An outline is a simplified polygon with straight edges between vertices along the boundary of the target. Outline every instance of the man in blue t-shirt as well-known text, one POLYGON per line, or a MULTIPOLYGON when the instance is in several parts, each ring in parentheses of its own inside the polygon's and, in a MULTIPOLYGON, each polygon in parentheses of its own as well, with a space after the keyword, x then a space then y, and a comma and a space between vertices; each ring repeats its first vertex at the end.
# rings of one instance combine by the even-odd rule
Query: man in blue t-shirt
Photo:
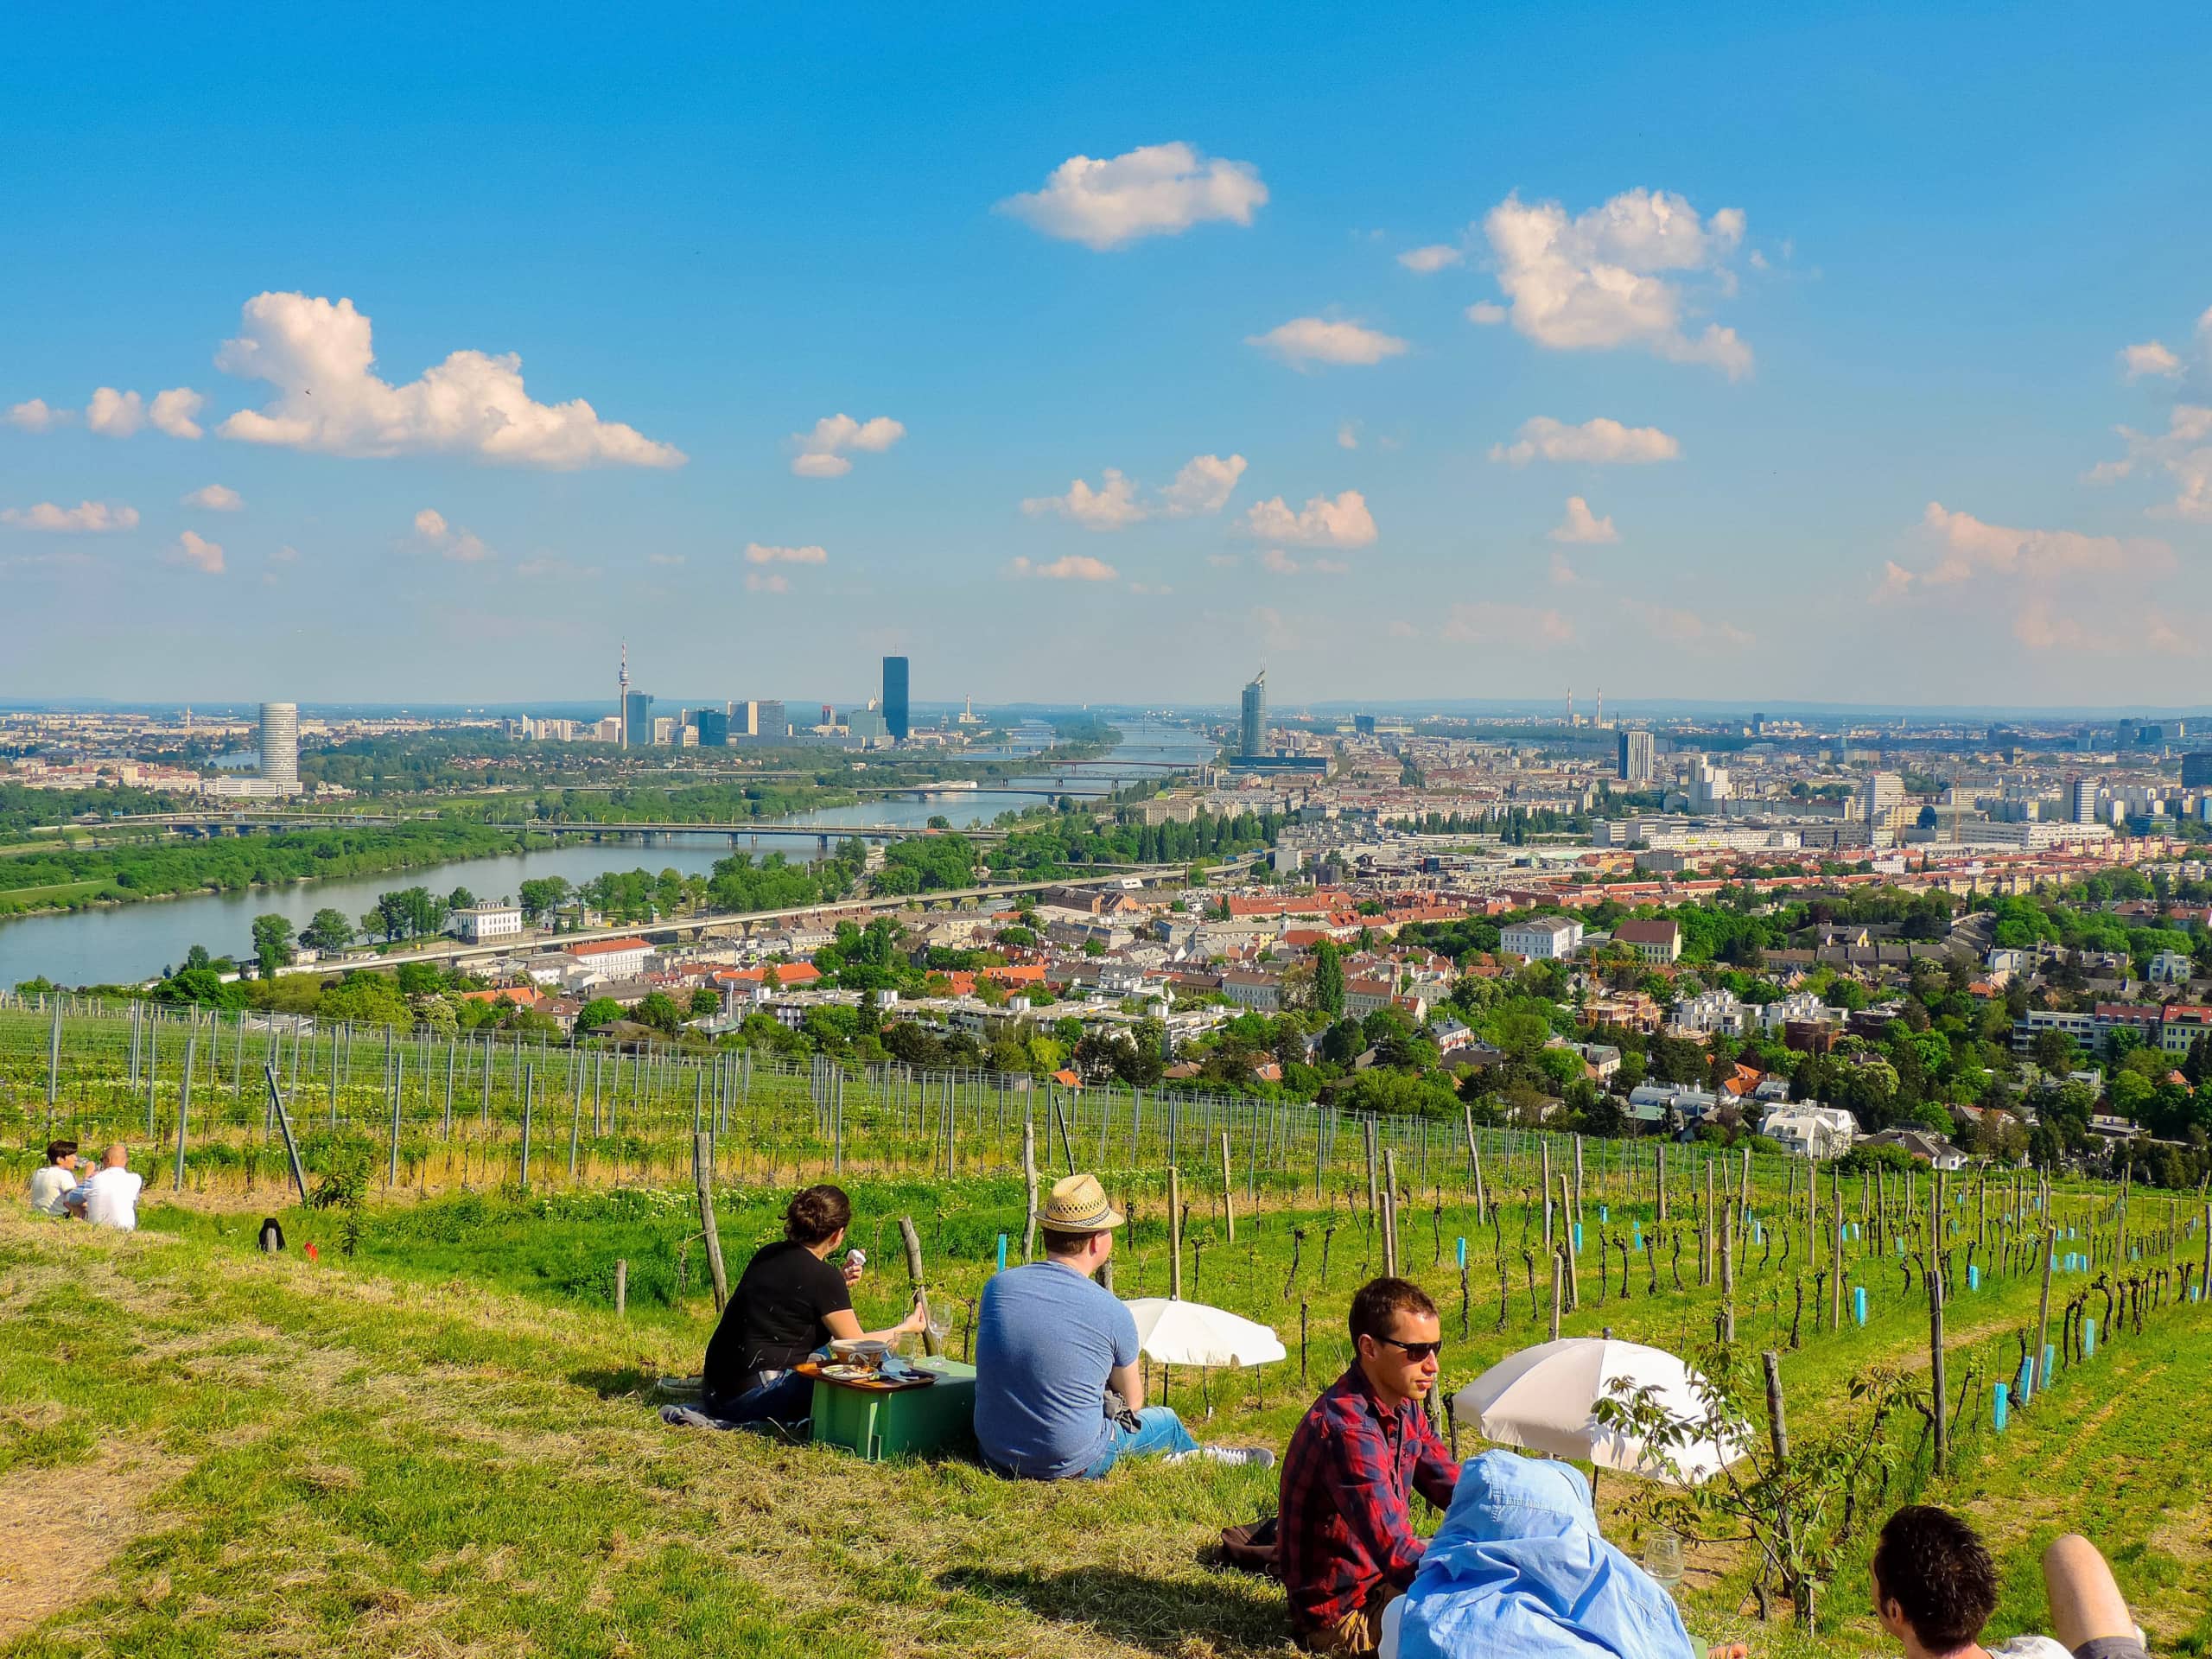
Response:
POLYGON ((1170 1407, 1146 1408, 1136 1327, 1129 1309, 1092 1278, 1112 1253, 1113 1230, 1125 1224, 1095 1177, 1085 1173, 1057 1182, 1039 1213, 1046 1260, 997 1274, 985 1287, 976 1325, 975 1428, 985 1462, 1002 1474, 1039 1480, 1103 1477, 1120 1459, 1157 1452, 1266 1467, 1274 1460, 1271 1450, 1199 1447, 1170 1407))

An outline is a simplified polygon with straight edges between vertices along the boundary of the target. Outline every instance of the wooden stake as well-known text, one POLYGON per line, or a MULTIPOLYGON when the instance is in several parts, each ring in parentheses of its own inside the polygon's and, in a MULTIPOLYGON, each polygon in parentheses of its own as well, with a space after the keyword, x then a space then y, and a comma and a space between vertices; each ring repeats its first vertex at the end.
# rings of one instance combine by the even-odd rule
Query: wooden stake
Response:
POLYGON ((1227 1243, 1233 1245, 1236 1240, 1230 1140, 1229 1132, 1224 1129, 1220 1134, 1219 1141, 1222 1177, 1222 1188, 1226 1239, 1227 1243))
POLYGON ((1181 1255, 1182 1227, 1182 1210, 1179 1167, 1170 1165, 1168 1171, 1169 1234, 1171 1250, 1170 1277, 1170 1300, 1181 1300, 1183 1286, 1181 1255))
MULTIPOLYGON (((927 1289, 924 1274, 920 1242, 912 1220, 908 1217, 900 1217, 899 1226, 910 1281, 918 1303, 926 1306, 927 1289)), ((925 1324, 923 1334, 926 1353, 932 1357, 940 1355, 940 1346, 937 1338, 925 1324)))
POLYGON ((702 1132, 694 1135, 694 1179, 717 1313, 724 1309, 728 1298, 727 1275, 720 1243, 711 1192, 711 1167, 712 1150, 709 1137, 702 1132))

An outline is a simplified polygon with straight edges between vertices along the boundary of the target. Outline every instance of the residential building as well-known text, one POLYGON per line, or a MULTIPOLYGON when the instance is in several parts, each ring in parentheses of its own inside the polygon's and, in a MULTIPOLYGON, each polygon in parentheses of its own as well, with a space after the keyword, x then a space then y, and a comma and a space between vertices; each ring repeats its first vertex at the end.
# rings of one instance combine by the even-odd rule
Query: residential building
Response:
POLYGON ((2168 950, 2158 952, 2151 960, 2146 969, 2146 978, 2153 984, 2186 984, 2194 974, 2194 961, 2189 954, 2168 950))
POLYGON ((1938 1171, 1955 1172, 1964 1167, 1967 1160, 1966 1154, 1945 1136, 1924 1130, 1911 1128, 1889 1128, 1865 1137, 1858 1144, 1868 1147, 1898 1147, 1919 1161, 1929 1163, 1938 1171))
POLYGON ((1680 924, 1671 919, 1637 918, 1624 920, 1612 931, 1614 942, 1630 947, 1643 962, 1669 965, 1678 960, 1682 942, 1680 924))
POLYGON ((1532 960, 1560 959, 1572 956, 1581 944, 1584 929, 1580 920, 1567 917, 1539 916, 1510 925, 1500 931, 1500 949, 1532 960))
POLYGON ((570 946, 568 953, 594 972, 613 979, 628 979, 642 975, 652 947, 643 938, 626 938, 581 943, 570 946))
POLYGON ((1840 1109, 1807 1104, 1783 1104, 1768 1112, 1759 1131, 1781 1143, 1787 1152, 1815 1160, 1839 1157, 1850 1150, 1857 1136, 1857 1122, 1850 1112, 1840 1109))
POLYGON ((1231 970, 1222 974, 1220 989, 1225 997, 1246 1008, 1270 1014, 1278 1013, 1281 1007, 1280 978, 1274 975, 1239 970, 1231 970))
POLYGON ((464 943, 479 944, 499 938, 518 937, 523 932, 523 912, 518 906, 510 903, 485 901, 448 912, 447 928, 464 943))
POLYGON ((1366 1015, 1390 1006, 1393 999, 1393 988, 1389 979, 1361 979, 1347 978, 1344 984, 1344 1014, 1352 1019, 1364 1019, 1366 1015))
POLYGON ((2078 777, 2069 781, 2067 817, 2073 823, 2079 825, 2095 824, 2098 821, 2098 790, 2094 778, 2078 777))
POLYGON ((1675 1006, 1675 1026, 1683 1031, 1694 1033, 1724 1033, 1732 1035, 1742 1034, 1750 1026, 1755 1009, 1741 1001, 1732 991, 1722 988, 1706 991, 1678 1001, 1675 1006))
POLYGON ((1617 734, 1617 769, 1618 779, 1633 786, 1642 786, 1652 782, 1656 771, 1656 737, 1647 729, 1623 728, 1617 734))

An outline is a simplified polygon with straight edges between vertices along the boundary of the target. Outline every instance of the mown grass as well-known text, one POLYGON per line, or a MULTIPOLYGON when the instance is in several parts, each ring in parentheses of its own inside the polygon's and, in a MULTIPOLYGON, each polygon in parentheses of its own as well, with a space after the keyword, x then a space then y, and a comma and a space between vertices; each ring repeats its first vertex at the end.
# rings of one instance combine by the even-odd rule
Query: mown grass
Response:
MULTIPOLYGON (((1218 1529, 1273 1507, 1271 1476, 1204 1468, 1128 1467, 1094 1488, 1013 1485, 957 1459, 869 1469, 836 1452, 663 1428, 649 1380, 696 1370, 713 1315, 696 1245, 679 1294, 674 1253, 698 1229, 683 1196, 616 1193, 544 1199, 475 1194, 370 1211, 349 1260, 332 1212, 283 1212, 292 1251, 274 1260, 251 1253, 257 1217, 151 1207, 136 1238, 9 1217, 0 1226, 0 1527, 25 1493, 53 1535, 58 1493, 108 1467, 155 1471, 111 1561, 5 1653, 905 1653, 1233 1655, 1287 1651, 1277 1591, 1202 1564, 1218 1529), (631 1262, 631 1313, 614 1317, 611 1268, 631 1262)), ((2153 1313, 1995 1437, 1980 1406, 1952 1476, 1936 1483, 1917 1465, 1897 1489, 1973 1509, 2005 1563, 2007 1595, 1992 1635, 2044 1627, 2034 1554, 2057 1531, 2078 1527, 2106 1546, 2162 1652, 2212 1646, 2204 1480, 2212 1434, 2201 1408, 2212 1351, 2212 1314, 2188 1306, 2153 1313)), ((1173 1400, 1208 1438, 1282 1446, 1308 1395, 1342 1368, 1344 1303, 1378 1254, 1363 1218, 1338 1213, 1325 1287, 1319 1268, 1324 1216, 1240 1217, 1236 1246, 1200 1217, 1185 1249, 1185 1294, 1274 1323, 1293 1354, 1266 1377, 1172 1378, 1173 1400), (1298 1386, 1300 1304, 1308 1307, 1307 1386, 1298 1386), (1307 1229, 1292 1284, 1293 1227, 1307 1229)), ((895 1217, 914 1215, 957 1348, 1001 1230, 1020 1237, 1016 1185, 855 1182, 856 1237, 871 1253, 861 1317, 887 1319, 904 1301, 895 1217)), ((1529 1306, 1511 1208, 1502 1228, 1515 1282, 1503 1332, 1490 1239, 1459 1211, 1407 1219, 1403 1265, 1445 1304, 1451 1385, 1544 1333, 1529 1306), (1465 1227, 1475 1264, 1463 1340, 1453 1242, 1465 1227)), ((1925 1363, 1926 1309, 1887 1268, 1869 1272, 1871 1323, 1817 1333, 1809 1311, 1783 1368, 1794 1423, 1815 1428, 1868 1363, 1925 1363)), ((1567 1332, 1615 1331, 1686 1352, 1707 1334, 1716 1300, 1686 1253, 1681 1293, 1663 1255, 1656 1297, 1639 1257, 1624 1301, 1617 1258, 1601 1304, 1591 1268, 1567 1332)), ((2008 1371, 2012 1332, 2032 1318, 2036 1281, 1993 1277, 1952 1307, 1951 1383, 2008 1371)), ((1815 1645, 1779 1626, 1752 1626, 1732 1552, 1710 1548, 1689 1597, 1693 1628, 1784 1656, 1815 1645)), ((1738 1303, 1741 1340, 1787 1350, 1795 1277, 1752 1251, 1738 1303)), ((1141 1213, 1116 1267, 1121 1294, 1161 1294, 1167 1276, 1163 1217, 1141 1213)), ((733 1270, 774 1225, 782 1194, 740 1189, 717 1212, 733 1270)), ((1876 1649, 1856 1562, 1833 1590, 1820 1649, 1876 1649)))

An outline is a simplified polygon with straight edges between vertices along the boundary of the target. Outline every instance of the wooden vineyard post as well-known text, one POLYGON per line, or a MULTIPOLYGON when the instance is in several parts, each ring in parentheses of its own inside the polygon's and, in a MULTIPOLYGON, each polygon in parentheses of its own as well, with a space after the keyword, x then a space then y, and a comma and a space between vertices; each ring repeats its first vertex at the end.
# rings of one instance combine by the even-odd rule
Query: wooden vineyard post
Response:
POLYGON ((1179 1168, 1172 1165, 1168 1167, 1169 1235, 1171 1254, 1170 1270, 1170 1300, 1181 1300, 1183 1284, 1181 1255, 1182 1224, 1182 1207, 1180 1195, 1179 1168))
MULTIPOLYGON (((1819 1245, 1818 1160, 1808 1160, 1808 1207, 1806 1273, 1815 1276, 1819 1270, 1819 1245)), ((1815 1312, 1817 1325, 1819 1312, 1816 1301, 1815 1312)))
POLYGON ((308 1199, 302 1167, 289 1115, 286 1109, 272 1063, 264 1067, 264 1076, 273 1116, 283 1135, 290 1168, 302 1205, 307 1205, 308 1199))
POLYGON ((2046 1349, 2051 1286, 2055 1260, 2056 1233, 2047 1228, 2044 1233, 2044 1259, 2041 1286, 2036 1348, 2031 1356, 2032 1384, 2027 1404, 2037 1400, 2050 1381, 2044 1357, 2046 1349))
POLYGON ((713 1204, 711 1187, 712 1150, 709 1138, 702 1132, 693 1135, 695 1185, 717 1313, 722 1310, 728 1300, 728 1284, 713 1204))
POLYGON ((185 1168, 191 1089, 198 1039, 188 1037, 181 1094, 172 1190, 181 1192, 185 1168))
POLYGON ((1669 1218, 1668 1196, 1665 1173, 1666 1151, 1664 1141, 1655 1145, 1655 1219, 1663 1224, 1669 1218))
POLYGON ((1931 1359, 1931 1398, 1935 1472, 1940 1476, 1948 1472, 1948 1433, 1943 1317, 1945 1293, 1942 1259, 1936 1243, 1941 1216, 1940 1184, 1931 1184, 1929 1241, 1924 1271, 1929 1301, 1931 1359))
POLYGON ((519 1185, 525 1192, 529 1187, 534 1101, 534 1066, 525 1065, 524 1071, 524 1101, 519 1154, 519 1185))
POLYGON ((618 1317, 625 1317, 626 1311, 626 1288, 627 1269, 626 1259, 618 1258, 615 1266, 615 1308, 618 1317))
POLYGON ((1719 1278, 1723 1296, 1723 1319, 1722 1341, 1732 1344, 1736 1339, 1735 1282, 1733 1244, 1737 1217, 1735 1204, 1732 1198, 1726 1206, 1726 1224, 1721 1231, 1719 1246, 1719 1278))
MULTIPOLYGON (((1575 1230, 1580 1223, 1571 1219, 1569 1177, 1562 1172, 1560 1180, 1563 1223, 1560 1231, 1560 1249, 1565 1258, 1568 1309, 1580 1309, 1579 1269, 1575 1230)), ((1578 1136, 1576 1144, 1579 1162, 1580 1140, 1578 1136)))
POLYGON ((1710 1285, 1714 1273, 1715 1220, 1713 1167, 1709 1157, 1705 1162, 1705 1193, 1702 1219, 1702 1249, 1700 1252, 1700 1281, 1710 1285))
POLYGON ((1370 1226, 1376 1223, 1379 1205, 1378 1186, 1378 1166, 1376 1121, 1371 1116, 1363 1120, 1367 1179, 1368 1211, 1370 1226))
MULTIPOLYGON (((926 1306, 927 1294, 919 1238, 912 1218, 901 1216, 899 1225, 910 1281, 918 1302, 926 1306)), ((931 1357, 940 1354, 940 1342, 925 1323, 923 1333, 926 1353, 931 1357)))
POLYGON ((1023 1160, 1026 1195, 1026 1214, 1022 1245, 1022 1261, 1027 1263, 1033 1258, 1038 1210, 1039 1179, 1036 1161, 1034 1124, 1026 1105, 1022 1129, 1023 1160))
POLYGON ((1552 1254, 1552 1275, 1549 1322, 1549 1339, 1555 1342, 1560 1338, 1565 1270, 1560 1251, 1554 1249, 1552 1254))
POLYGON ((1236 1241, 1236 1230, 1230 1132, 1225 1129, 1220 1133, 1219 1142, 1221 1163, 1222 1185, 1226 1243, 1233 1246, 1236 1241))
POLYGON ((1484 1176, 1471 1103, 1463 1105, 1464 1118, 1475 1198, 1478 1224, 1483 1220, 1485 1211, 1484 1176))
POLYGON ((1840 1332, 1843 1302, 1844 1249, 1843 1243, 1845 1204, 1840 1179, 1831 1181, 1831 1188, 1834 1206, 1834 1225, 1831 1238, 1830 1306, 1829 1327, 1832 1332, 1840 1332))
POLYGON ((1548 1139, 1540 1133, 1541 1178, 1538 1189, 1544 1205, 1545 1219, 1544 1239, 1547 1249, 1553 1248, 1555 1243, 1554 1217, 1552 1211, 1552 1166, 1548 1139))
POLYGON ((1399 1258, 1398 1200, 1399 1189, 1394 1150, 1386 1151, 1383 1156, 1384 1177, 1382 1197, 1383 1229, 1384 1273, 1386 1276, 1397 1276, 1399 1258))
POLYGON ((1572 1216, 1574 1223, 1580 1224, 1583 1219, 1583 1205, 1585 1192, 1585 1165, 1583 1136, 1578 1133, 1573 1137, 1573 1203, 1572 1216))

